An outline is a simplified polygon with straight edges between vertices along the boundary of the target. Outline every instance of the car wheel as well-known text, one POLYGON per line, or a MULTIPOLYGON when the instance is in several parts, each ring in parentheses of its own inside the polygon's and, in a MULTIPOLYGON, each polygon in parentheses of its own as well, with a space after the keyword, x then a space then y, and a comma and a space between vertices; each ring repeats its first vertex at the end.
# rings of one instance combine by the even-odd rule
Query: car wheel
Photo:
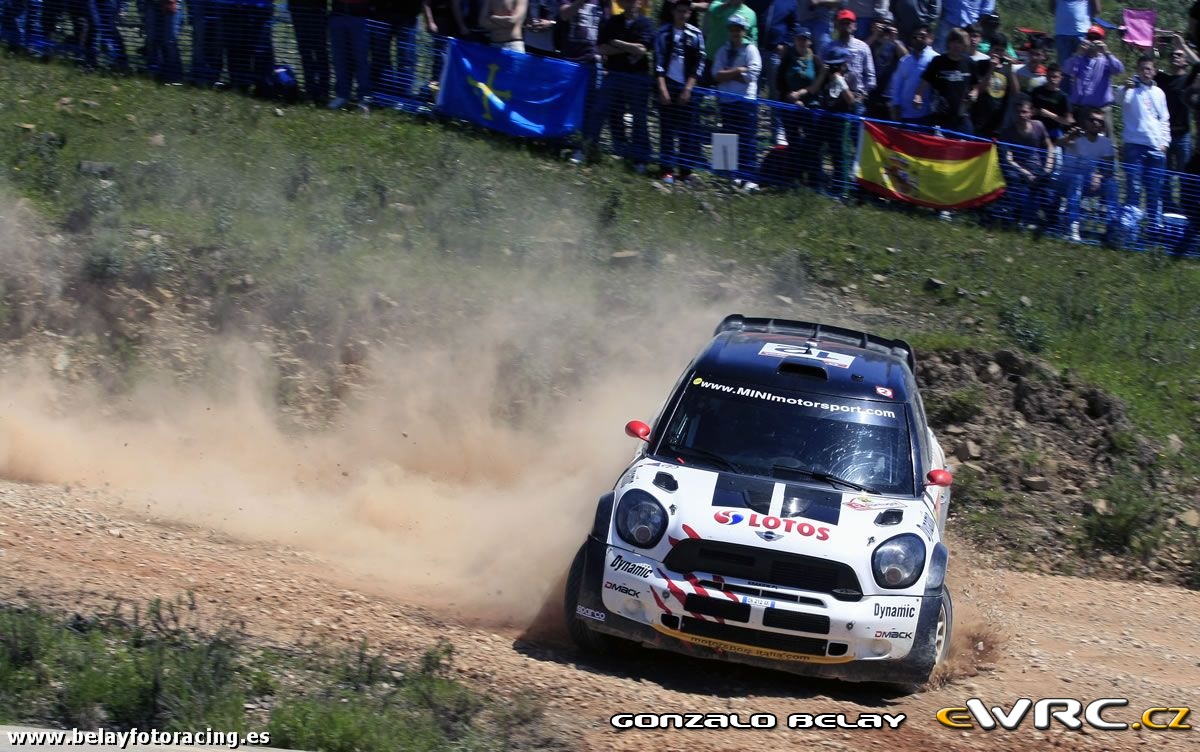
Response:
POLYGON ((607 635, 593 631, 576 613, 582 583, 586 543, 578 551, 569 570, 565 587, 564 610, 568 632, 573 642, 583 651, 593 653, 603 653, 609 648, 611 641, 607 635))
POLYGON ((943 663, 949 657, 953 623, 953 606, 950 591, 945 585, 942 592, 942 602, 937 619, 934 645, 935 665, 943 663))

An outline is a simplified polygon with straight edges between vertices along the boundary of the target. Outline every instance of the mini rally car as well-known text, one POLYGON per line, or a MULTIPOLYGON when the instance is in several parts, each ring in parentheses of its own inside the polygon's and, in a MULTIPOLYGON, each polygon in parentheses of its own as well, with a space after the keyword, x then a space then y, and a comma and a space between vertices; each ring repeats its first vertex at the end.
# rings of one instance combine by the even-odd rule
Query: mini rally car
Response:
POLYGON ((915 380, 915 358, 908 343, 821 324, 730 315, 717 327, 714 338, 682 375, 653 426, 631 420, 625 431, 644 442, 612 491, 600 498, 591 531, 570 567, 564 600, 571 637, 585 650, 603 649, 614 637, 687 654, 846 680, 920 684, 947 654, 953 618, 951 597, 944 583, 949 553, 942 541, 952 483, 942 448, 929 428, 915 380))

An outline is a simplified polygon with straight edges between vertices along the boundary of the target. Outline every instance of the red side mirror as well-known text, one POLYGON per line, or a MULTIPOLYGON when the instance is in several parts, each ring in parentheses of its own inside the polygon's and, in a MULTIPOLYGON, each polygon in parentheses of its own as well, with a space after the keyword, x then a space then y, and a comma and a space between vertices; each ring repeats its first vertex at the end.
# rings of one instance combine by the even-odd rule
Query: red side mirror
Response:
POLYGON ((951 486, 953 479, 952 473, 944 469, 935 469, 928 472, 926 477, 929 484, 937 486, 946 487, 951 486))
POLYGON ((625 431, 628 436, 641 439, 643 441, 648 441, 652 429, 645 423, 634 419, 626 424, 625 431))

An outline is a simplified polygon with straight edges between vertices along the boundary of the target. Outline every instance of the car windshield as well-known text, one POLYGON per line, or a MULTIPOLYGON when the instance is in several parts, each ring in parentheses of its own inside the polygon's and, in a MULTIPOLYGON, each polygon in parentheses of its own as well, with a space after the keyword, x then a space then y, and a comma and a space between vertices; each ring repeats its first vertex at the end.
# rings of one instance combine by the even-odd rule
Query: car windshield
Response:
POLYGON ((878 493, 910 495, 914 492, 912 458, 905 408, 902 404, 833 397, 713 381, 697 376, 689 383, 660 442, 657 452, 686 464, 719 470, 795 480, 806 479, 878 493))

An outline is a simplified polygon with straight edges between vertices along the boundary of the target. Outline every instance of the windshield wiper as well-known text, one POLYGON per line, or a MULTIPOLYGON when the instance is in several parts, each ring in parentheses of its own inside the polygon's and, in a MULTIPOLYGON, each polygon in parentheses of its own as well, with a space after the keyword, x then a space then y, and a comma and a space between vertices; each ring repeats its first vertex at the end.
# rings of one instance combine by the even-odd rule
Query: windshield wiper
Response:
POLYGON ((740 467, 726 458, 713 452, 697 447, 684 447, 673 445, 667 445, 674 452, 693 455, 718 464, 728 469, 738 473, 745 473, 740 467))
POLYGON ((773 475, 782 472, 789 472, 799 474, 832 484, 840 484, 868 493, 879 493, 872 488, 840 477, 824 471, 785 465, 773 465, 772 470, 773 475))

